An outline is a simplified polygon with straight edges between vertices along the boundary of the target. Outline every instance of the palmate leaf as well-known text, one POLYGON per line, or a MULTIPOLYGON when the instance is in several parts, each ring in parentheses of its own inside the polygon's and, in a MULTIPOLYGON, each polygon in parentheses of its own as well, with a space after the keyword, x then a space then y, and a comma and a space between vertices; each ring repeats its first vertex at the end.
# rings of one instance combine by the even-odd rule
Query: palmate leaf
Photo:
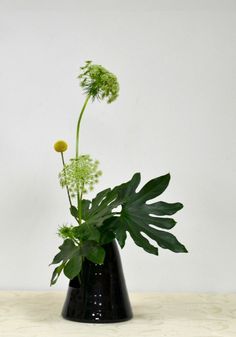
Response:
POLYGON ((62 264, 55 268, 52 274, 51 280, 50 283, 51 286, 55 284, 57 281, 65 265, 63 262, 62 264))
POLYGON ((157 197, 164 192, 168 185, 170 180, 170 174, 164 175, 151 180, 138 192, 135 192, 140 182, 140 173, 135 173, 131 180, 112 189, 105 190, 99 193, 92 201, 84 200, 82 204, 83 212, 82 212, 85 223, 97 226, 102 233, 108 230, 114 232, 121 247, 124 246, 128 231, 136 244, 149 253, 158 255, 158 248, 151 243, 146 237, 153 240, 162 248, 168 249, 174 252, 187 252, 186 248, 178 241, 174 235, 166 231, 174 227, 176 223, 174 219, 167 217, 161 217, 164 215, 171 215, 175 213, 184 206, 180 203, 168 203, 161 201, 147 204, 147 202, 157 197), (113 215, 112 210, 119 206, 123 206, 120 214, 113 215))
POLYGON ((74 278, 75 276, 79 275, 80 272, 82 267, 82 258, 81 256, 79 247, 70 239, 66 239, 60 247, 59 246, 60 251, 54 258, 51 264, 57 264, 61 262, 59 266, 54 269, 51 280, 51 285, 55 284, 63 269, 64 269, 64 274, 70 279, 74 278))
POLYGON ((75 253, 65 266, 64 269, 64 273, 69 279, 73 279, 74 277, 78 276, 82 268, 82 257, 78 252, 76 255, 75 253))
POLYGON ((105 251, 103 247, 102 247, 97 243, 93 241, 85 241, 82 245, 81 251, 82 255, 92 262, 98 264, 102 264, 104 261, 105 255, 105 251))
MULTIPOLYGON (((51 264, 55 264, 62 263, 54 269, 51 280, 51 285, 55 284, 63 269, 65 275, 70 279, 72 279, 80 274, 82 267, 82 263, 84 256, 93 263, 102 264, 104 260, 105 256, 105 252, 104 248, 99 245, 96 241, 92 240, 87 240, 79 245, 77 245, 70 239, 65 239, 62 245, 59 247, 60 251, 54 258, 51 264)), ((83 235, 85 232, 83 229, 83 235)))
POLYGON ((91 224, 82 223, 81 225, 74 227, 74 232, 77 238, 81 241, 85 241, 87 240, 99 242, 100 238, 100 232, 96 227, 91 224))
POLYGON ((65 264, 71 257, 72 259, 73 255, 77 253, 79 249, 71 239, 66 239, 60 247, 59 245, 59 248, 60 252, 56 255, 51 263, 52 264, 57 264, 61 262, 62 260, 65 264))

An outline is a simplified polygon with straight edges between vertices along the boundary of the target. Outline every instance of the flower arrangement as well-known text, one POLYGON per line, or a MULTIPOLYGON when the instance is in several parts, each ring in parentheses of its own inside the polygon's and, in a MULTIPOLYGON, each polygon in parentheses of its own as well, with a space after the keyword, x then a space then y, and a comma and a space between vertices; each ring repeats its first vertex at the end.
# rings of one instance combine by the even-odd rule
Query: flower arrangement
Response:
POLYGON ((187 252, 185 246, 178 241, 174 235, 168 231, 174 227, 177 222, 171 216, 184 207, 180 202, 170 203, 161 201, 147 202, 157 197, 167 188, 170 180, 170 173, 148 181, 137 193, 141 178, 140 173, 135 173, 129 181, 115 187, 106 189, 100 192, 90 201, 85 198, 86 193, 94 189, 94 185, 97 184, 102 173, 99 167, 99 162, 93 159, 87 154, 80 154, 79 147, 81 121, 89 101, 99 101, 106 100, 108 104, 116 100, 119 94, 119 84, 116 76, 100 65, 95 65, 90 61, 86 61, 78 77, 85 96, 85 100, 77 122, 75 152, 75 156, 65 163, 64 154, 68 147, 66 141, 60 140, 54 144, 55 151, 61 154, 63 168, 59 175, 60 185, 66 189, 70 207, 70 212, 75 221, 75 225, 59 227, 58 234, 64 240, 51 264, 57 265, 52 275, 51 285, 55 284, 62 271, 71 280, 77 276, 80 281, 80 276, 83 266, 83 260, 87 259, 96 264, 103 264, 105 256, 104 245, 116 239, 122 249, 126 243, 127 231, 135 243, 149 253, 158 255, 158 246, 176 253, 187 252), (155 241, 156 245, 150 243, 147 237, 155 241), (119 205, 121 210, 117 211, 119 205))

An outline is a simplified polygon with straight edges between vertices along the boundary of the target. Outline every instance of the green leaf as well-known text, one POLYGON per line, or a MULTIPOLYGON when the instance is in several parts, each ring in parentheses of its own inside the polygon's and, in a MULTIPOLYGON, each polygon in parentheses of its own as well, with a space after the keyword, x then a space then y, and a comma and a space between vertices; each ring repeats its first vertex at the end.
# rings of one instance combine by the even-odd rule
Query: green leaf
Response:
POLYGON ((64 268, 64 272, 65 276, 69 278, 69 279, 73 279, 74 277, 78 276, 82 268, 82 258, 78 251, 77 253, 73 255, 73 256, 67 263, 64 268))
POLYGON ((106 244, 113 241, 116 237, 115 232, 116 225, 114 221, 115 217, 111 217, 106 220, 105 220, 103 224, 99 229, 99 230, 101 234, 100 239, 100 243, 101 245, 106 244))
POLYGON ((161 202, 157 202, 150 205, 146 205, 148 206, 148 209, 151 214, 160 215, 172 215, 176 213, 178 211, 183 208, 183 204, 179 203, 168 203, 160 201, 161 202))
POLYGON ((60 266, 56 267, 54 271, 53 272, 51 280, 51 285, 55 284, 63 269, 64 269, 64 273, 67 277, 71 279, 76 276, 79 275, 81 269, 82 263, 82 258, 80 252, 80 247, 76 245, 75 244, 71 239, 66 239, 60 247, 59 246, 60 251, 54 258, 51 264, 56 264, 62 262, 60 266))
MULTIPOLYGON (((122 225, 122 231, 124 232, 128 231, 135 243, 142 248, 147 252, 156 255, 158 255, 158 248, 152 245, 141 233, 141 231, 139 225, 133 221, 132 226, 127 218, 126 220, 126 217, 123 217, 122 221, 121 219, 122 225)), ((147 234, 146 231, 146 228, 143 228, 145 231, 142 231, 147 234)))
POLYGON ((92 201, 92 207, 97 207, 103 200, 106 196, 108 192, 110 192, 111 189, 109 188, 107 189, 106 189, 102 191, 97 194, 96 199, 95 197, 92 201))
POLYGON ((87 216, 82 217, 87 222, 85 223, 90 223, 97 227, 103 226, 106 220, 113 216, 112 210, 118 206, 123 204, 131 195, 133 195, 140 181, 140 173, 136 173, 129 182, 121 184, 122 185, 117 186, 111 190, 107 189, 97 194, 97 195, 92 201, 89 208, 87 202, 86 204, 82 202, 82 213, 87 216))
POLYGON ((82 211, 82 215, 81 213, 82 219, 85 219, 87 216, 91 202, 90 200, 83 199, 81 203, 82 211))
POLYGON ((169 230, 175 226, 176 222, 174 219, 162 216, 174 214, 184 206, 180 203, 168 203, 161 201, 147 204, 147 201, 151 200, 159 196, 168 186, 170 179, 170 173, 151 180, 143 186, 139 192, 135 192, 140 182, 140 173, 135 173, 131 180, 112 189, 108 189, 101 192, 94 198, 89 206, 86 210, 84 219, 86 224, 92 224, 104 232, 103 227, 107 230, 114 232, 119 243, 122 248, 125 244, 126 237, 128 232, 136 244, 141 247, 146 251, 152 254, 158 255, 158 245, 162 248, 168 249, 174 252, 187 252, 186 248, 177 240, 173 234, 157 229, 157 228, 169 230), (123 206, 120 214, 114 216, 113 209, 119 206, 123 206), (147 238, 148 237, 155 241, 157 246, 153 245, 147 238))
POLYGON ((73 217, 78 218, 78 211, 76 207, 72 205, 70 208, 70 212, 73 217))
POLYGON ((187 250, 184 245, 179 242, 174 235, 165 231, 155 230, 157 229, 153 230, 156 231, 152 233, 150 232, 154 229, 151 228, 149 234, 149 235, 152 239, 156 240, 159 246, 165 249, 168 249, 172 251, 177 253, 182 252, 187 252, 187 250))
POLYGON ((145 201, 150 200, 158 196, 164 192, 168 185, 170 180, 170 174, 166 174, 166 175, 161 176, 151 180, 146 184, 144 186, 133 198, 133 201, 136 200, 140 203, 147 202, 145 201))
POLYGON ((53 260, 50 264, 50 265, 54 264, 58 264, 59 263, 63 260, 63 256, 61 252, 59 252, 53 259, 53 260))
POLYGON ((74 254, 79 248, 74 243, 71 239, 68 239, 64 240, 63 244, 59 247, 60 251, 54 258, 51 264, 57 264, 62 261, 64 261, 64 262, 71 258, 74 254))
POLYGON ((117 241, 118 241, 121 248, 123 248, 124 247, 127 236, 126 231, 125 223, 123 220, 122 222, 120 217, 115 217, 113 221, 113 226, 115 226, 115 229, 114 229, 117 241))
POLYGON ((94 241, 99 242, 100 238, 100 232, 96 227, 89 223, 84 223, 79 226, 76 227, 76 236, 82 241, 90 240, 94 241))
POLYGON ((92 262, 97 264, 101 264, 104 262, 105 254, 105 250, 97 243, 93 241, 87 241, 83 243, 81 250, 82 255, 92 262))
POLYGON ((116 236, 114 232, 110 230, 106 231, 101 233, 100 242, 101 245, 106 244, 112 242, 115 238, 116 236))
POLYGON ((65 264, 63 262, 62 264, 54 269, 51 279, 50 286, 54 285, 57 281, 60 275, 62 270, 63 270, 65 264))

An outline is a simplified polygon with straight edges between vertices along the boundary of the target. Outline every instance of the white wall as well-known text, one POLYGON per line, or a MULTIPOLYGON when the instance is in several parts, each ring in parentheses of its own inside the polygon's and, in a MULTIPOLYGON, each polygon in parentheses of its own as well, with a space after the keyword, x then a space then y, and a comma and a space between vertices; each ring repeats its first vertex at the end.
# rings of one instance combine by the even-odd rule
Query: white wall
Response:
MULTIPOLYGON (((111 105, 95 103, 88 108, 82 124, 82 150, 100 160, 104 175, 97 191, 129 179, 135 171, 142 171, 143 181, 168 172, 172 173, 172 181, 162 199, 169 202, 182 201, 186 206, 176 217, 178 223, 172 232, 189 248, 189 254, 175 254, 161 249, 159 258, 148 254, 129 241, 122 252, 122 259, 129 290, 184 291, 235 291, 236 226, 235 221, 235 115, 236 1, 78 1, 61 0, 51 1, 1 1, 0 6, 0 90, 1 94, 0 107, 0 151, 1 155, 0 176, 0 266, 1 270, 0 289, 48 289, 51 270, 47 266, 57 250, 60 240, 56 235, 58 225, 71 221, 65 192, 58 185, 57 174, 61 168, 59 156, 51 149, 54 141, 61 138, 66 139, 70 145, 69 155, 73 156, 75 124, 84 98, 76 78, 80 67, 87 58, 105 66, 118 76, 121 87, 120 98, 111 105)), ((54 289, 67 287, 67 279, 62 277, 54 289)))

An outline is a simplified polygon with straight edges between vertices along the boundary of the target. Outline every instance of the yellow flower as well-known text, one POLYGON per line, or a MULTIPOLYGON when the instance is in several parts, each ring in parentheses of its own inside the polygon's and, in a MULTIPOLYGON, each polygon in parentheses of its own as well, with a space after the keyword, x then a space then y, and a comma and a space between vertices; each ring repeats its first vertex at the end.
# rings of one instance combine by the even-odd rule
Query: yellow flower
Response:
POLYGON ((66 142, 62 140, 58 140, 54 145, 54 148, 56 152, 65 152, 67 150, 68 146, 66 142))

